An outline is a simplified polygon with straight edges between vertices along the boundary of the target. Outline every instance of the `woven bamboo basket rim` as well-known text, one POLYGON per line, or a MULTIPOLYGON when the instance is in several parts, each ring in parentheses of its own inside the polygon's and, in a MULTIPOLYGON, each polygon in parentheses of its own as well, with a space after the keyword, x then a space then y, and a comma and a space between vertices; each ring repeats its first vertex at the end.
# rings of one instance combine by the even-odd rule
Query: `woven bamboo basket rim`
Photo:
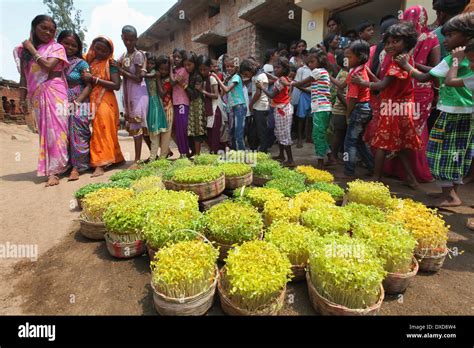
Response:
POLYGON ((253 175, 253 182, 252 180, 253 185, 258 186, 264 186, 267 182, 271 180, 271 178, 268 178, 260 176, 253 175))
POLYGON ((327 305, 342 311, 355 313, 360 314, 370 313, 371 312, 376 311, 380 308, 385 296, 384 288, 381 282, 380 286, 380 293, 378 301, 374 304, 364 309, 352 309, 339 304, 333 302, 323 296, 318 292, 316 288, 312 282, 310 274, 310 268, 308 264, 308 269, 306 273, 306 278, 308 286, 311 292, 312 291, 327 305))
POLYGON ((247 178, 251 176, 253 177, 253 173, 251 170, 250 172, 244 175, 238 176, 229 176, 225 175, 225 178, 228 179, 243 179, 247 178))
POLYGON ((209 236, 208 240, 206 237, 206 240, 219 246, 228 247, 230 248, 241 245, 243 243, 255 240, 263 240, 264 236, 264 230, 262 229, 258 235, 258 237, 254 239, 249 240, 240 242, 236 242, 232 244, 226 244, 219 241, 218 241, 210 236, 209 236))
POLYGON ((286 295, 286 284, 280 292, 278 297, 274 298, 272 302, 268 304, 261 307, 255 311, 252 312, 241 308, 234 304, 229 297, 222 283, 225 276, 226 267, 225 266, 220 270, 220 274, 217 285, 218 290, 221 301, 225 302, 229 306, 234 310, 244 316, 265 315, 269 315, 273 313, 278 314, 284 304, 284 300, 286 295), (274 304, 276 309, 272 310, 272 306, 274 306, 274 304))
POLYGON ((104 234, 106 241, 112 243, 112 244, 116 243, 125 244, 133 244, 138 241, 143 241, 139 234, 140 233, 131 233, 123 234, 115 233, 108 231, 104 234), (135 238, 134 240, 129 242, 125 242, 118 240, 111 239, 113 238, 111 237, 115 235, 116 236, 136 236, 136 240, 135 238))
POLYGON ((174 303, 177 304, 183 304, 188 302, 192 302, 192 301, 201 297, 209 292, 214 288, 217 286, 218 280, 220 274, 217 265, 215 267, 215 274, 213 282, 210 285, 207 289, 195 295, 189 297, 181 298, 177 298, 169 297, 162 293, 156 290, 156 288, 153 282, 152 280, 151 282, 151 286, 156 295, 168 302, 174 303))
POLYGON ((436 255, 430 255, 426 252, 429 250, 433 250, 431 249, 424 249, 422 250, 416 249, 414 255, 415 253, 415 257, 417 257, 421 259, 440 259, 446 257, 449 251, 447 247, 443 252, 436 255))
POLYGON ((92 226, 99 227, 105 227, 105 223, 103 222, 91 222, 86 219, 82 216, 77 220, 81 223, 92 226))
POLYGON ((394 278, 398 278, 402 279, 414 277, 418 272, 419 268, 419 264, 415 256, 412 257, 411 271, 406 273, 394 273, 388 272, 387 274, 387 278, 389 277, 394 278))
POLYGON ((173 181, 171 181, 174 187, 174 188, 187 187, 201 187, 214 185, 214 184, 223 180, 225 181, 225 175, 223 175, 218 178, 212 181, 203 183, 194 183, 192 184, 180 183, 173 181))

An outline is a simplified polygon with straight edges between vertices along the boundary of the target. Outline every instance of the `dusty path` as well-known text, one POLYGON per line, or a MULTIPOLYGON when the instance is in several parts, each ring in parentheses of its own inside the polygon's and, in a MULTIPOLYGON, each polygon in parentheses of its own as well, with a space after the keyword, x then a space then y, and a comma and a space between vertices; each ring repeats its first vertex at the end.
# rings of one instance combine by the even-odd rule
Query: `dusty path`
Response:
MULTIPOLYGON (((73 220, 80 216, 72 201, 73 192, 86 183, 106 181, 110 172, 103 178, 91 179, 90 174, 82 176, 79 182, 68 183, 64 178, 58 187, 45 189, 43 179, 36 177, 37 135, 30 133, 24 126, 0 124, 0 244, 38 244, 39 260, 0 259, 0 314, 27 314, 144 315, 154 315, 148 266, 149 262, 146 256, 126 261, 118 261, 111 258, 107 252, 104 243, 95 243, 85 240, 78 232, 79 224, 73 220)), ((468 216, 474 217, 473 209, 463 207, 445 215, 451 227, 449 246, 460 255, 446 260, 444 268, 436 275, 418 275, 403 297, 388 297, 382 307, 382 315, 474 315, 474 233, 467 230, 465 223, 468 216)), ((305 283, 290 285, 283 315, 309 315, 314 314, 309 303, 305 283)), ((129 138, 124 137, 119 140, 126 157, 133 155, 133 144, 129 138)), ((312 146, 306 145, 304 150, 299 150, 296 157, 300 164, 312 156, 312 146)), ((413 198, 426 202, 428 198, 425 193, 437 190, 433 185, 423 185, 422 191, 417 193, 413 198)), ((403 197, 411 196, 413 192, 392 181, 391 190, 403 197)), ((463 190, 463 197, 469 205, 474 203, 474 184, 463 190)), ((214 315, 222 314, 217 304, 209 314, 214 315)))

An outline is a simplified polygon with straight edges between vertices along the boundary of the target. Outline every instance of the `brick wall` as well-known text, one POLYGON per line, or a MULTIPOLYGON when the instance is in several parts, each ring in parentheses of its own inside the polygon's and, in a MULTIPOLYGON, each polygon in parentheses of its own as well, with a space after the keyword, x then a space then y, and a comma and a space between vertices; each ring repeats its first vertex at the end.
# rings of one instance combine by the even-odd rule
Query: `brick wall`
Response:
MULTIPOLYGON (((13 99, 15 100, 15 104, 16 106, 15 111, 17 115, 19 113, 20 99, 20 89, 18 88, 7 86, 2 85, 1 87, 0 85, 0 98, 1 96, 5 96, 9 99, 7 100, 13 99)), ((35 124, 33 116, 30 110, 27 111, 29 111, 27 115, 25 115, 25 119, 26 123, 30 129, 35 129, 35 124)), ((4 114, 3 105, 0 105, 1 112, 0 119, 3 120, 4 118, 4 114)))

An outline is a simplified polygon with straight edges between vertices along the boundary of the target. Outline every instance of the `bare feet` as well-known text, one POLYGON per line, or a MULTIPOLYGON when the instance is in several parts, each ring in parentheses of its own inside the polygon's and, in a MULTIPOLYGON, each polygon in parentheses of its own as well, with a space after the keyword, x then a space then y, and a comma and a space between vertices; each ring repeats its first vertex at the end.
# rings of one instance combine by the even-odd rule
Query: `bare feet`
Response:
POLYGON ((280 162, 284 162, 285 161, 285 157, 283 156, 275 156, 277 157, 272 157, 272 159, 280 162))
POLYGON ((296 147, 300 149, 303 148, 303 144, 301 139, 299 139, 297 143, 297 146, 296 147))
POLYGON ((72 170, 68 179, 68 181, 75 181, 79 180, 79 177, 80 175, 77 169, 76 168, 72 168, 74 169, 72 170))
POLYGON ((282 163, 282 166, 288 168, 294 168, 296 167, 296 163, 293 161, 289 162, 291 161, 286 161, 282 163))
POLYGON ((48 180, 45 186, 46 187, 54 186, 59 185, 59 178, 56 176, 54 175, 52 175, 48 177, 48 180))
POLYGON ((415 190, 419 189, 420 186, 418 182, 413 182, 403 181, 403 185, 412 189, 415 190))
POLYGON ((138 169, 139 165, 139 164, 138 162, 134 162, 134 164, 130 166, 129 170, 130 168, 130 170, 134 170, 138 169))
POLYGON ((104 167, 97 167, 91 177, 93 178, 95 177, 99 177, 104 175, 105 173, 104 169, 102 168, 104 167))
POLYGON ((434 202, 432 206, 439 209, 448 208, 458 207, 462 205, 462 201, 460 199, 456 199, 450 198, 452 199, 440 199, 434 202))
POLYGON ((466 225, 468 229, 471 229, 469 230, 474 231, 474 218, 469 218, 467 221, 467 225, 466 225))

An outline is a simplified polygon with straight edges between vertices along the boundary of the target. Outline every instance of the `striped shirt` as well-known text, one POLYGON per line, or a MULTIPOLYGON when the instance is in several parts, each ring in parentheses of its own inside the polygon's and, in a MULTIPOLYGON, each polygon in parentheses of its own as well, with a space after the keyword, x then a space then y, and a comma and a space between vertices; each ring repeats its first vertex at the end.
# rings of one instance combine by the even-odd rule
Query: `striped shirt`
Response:
POLYGON ((311 101, 312 113, 319 112, 331 112, 332 108, 330 86, 330 81, 329 74, 326 69, 321 68, 317 68, 312 71, 311 75, 314 80, 311 86, 311 101))

